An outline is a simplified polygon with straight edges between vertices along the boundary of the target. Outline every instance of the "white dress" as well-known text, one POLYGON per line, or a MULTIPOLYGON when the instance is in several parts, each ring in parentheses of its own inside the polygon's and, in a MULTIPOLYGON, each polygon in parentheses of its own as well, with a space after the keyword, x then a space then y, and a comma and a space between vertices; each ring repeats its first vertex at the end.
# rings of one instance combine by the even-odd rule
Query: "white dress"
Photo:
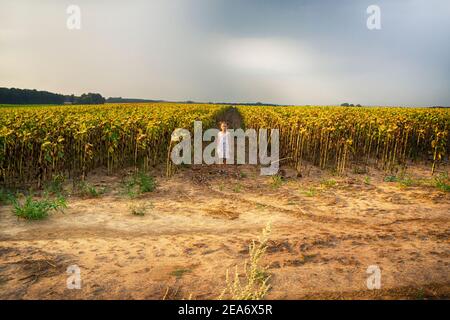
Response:
POLYGON ((229 159, 230 157, 230 143, 229 138, 230 140, 230 134, 227 130, 226 134, 219 130, 217 142, 218 140, 217 151, 218 157, 224 159, 222 158, 229 159))

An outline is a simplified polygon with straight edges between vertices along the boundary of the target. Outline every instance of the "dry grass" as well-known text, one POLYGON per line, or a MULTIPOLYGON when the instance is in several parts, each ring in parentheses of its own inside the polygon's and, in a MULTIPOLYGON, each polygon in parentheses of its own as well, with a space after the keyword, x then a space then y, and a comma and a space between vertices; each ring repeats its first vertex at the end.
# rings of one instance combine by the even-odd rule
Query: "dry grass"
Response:
POLYGON ((249 259, 246 260, 244 266, 244 271, 241 276, 236 265, 234 275, 231 279, 228 268, 226 274, 226 287, 218 298, 221 299, 225 298, 235 300, 260 300, 264 298, 270 289, 269 281, 270 277, 267 272, 267 267, 262 267, 260 262, 267 249, 267 243, 271 230, 270 224, 267 224, 257 242, 253 240, 249 247, 249 259))

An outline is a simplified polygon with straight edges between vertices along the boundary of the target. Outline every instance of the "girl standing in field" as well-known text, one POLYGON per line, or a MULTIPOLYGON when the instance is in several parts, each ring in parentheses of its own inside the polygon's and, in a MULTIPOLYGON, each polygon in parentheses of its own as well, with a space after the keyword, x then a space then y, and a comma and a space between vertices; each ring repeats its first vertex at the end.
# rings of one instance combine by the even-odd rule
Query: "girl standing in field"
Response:
POLYGON ((225 121, 221 121, 220 123, 219 121, 220 130, 218 134, 217 140, 218 142, 217 152, 219 160, 220 160, 219 163, 222 164, 230 158, 230 134, 228 131, 228 125, 225 121))

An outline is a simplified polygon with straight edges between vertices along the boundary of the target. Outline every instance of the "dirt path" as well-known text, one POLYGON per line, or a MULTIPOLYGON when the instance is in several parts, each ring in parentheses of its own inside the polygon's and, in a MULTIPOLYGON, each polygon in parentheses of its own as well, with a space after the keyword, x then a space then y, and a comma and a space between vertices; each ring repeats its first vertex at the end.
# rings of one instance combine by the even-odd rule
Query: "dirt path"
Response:
MULTIPOLYGON (((260 177, 257 168, 232 166, 221 168, 186 169, 171 179, 159 178, 157 191, 131 200, 119 194, 119 177, 92 176, 91 181, 98 185, 107 185, 111 191, 97 199, 68 198, 69 207, 65 212, 51 215, 47 220, 36 222, 17 220, 8 206, 0 207, 0 298, 49 299, 147 299, 176 298, 213 299, 218 297, 224 287, 226 270, 242 265, 247 256, 250 241, 257 238, 262 228, 270 221, 272 228, 268 250, 263 263, 269 265, 272 286, 268 299, 342 298, 450 298, 450 245, 449 195, 431 187, 399 188, 397 184, 384 182, 382 173, 374 171, 370 174, 370 184, 364 176, 350 174, 346 177, 333 177, 324 172, 312 170, 307 177, 291 179, 278 186, 270 177, 260 177), (382 272, 382 290, 367 290, 366 271, 369 265, 378 265, 382 272), (82 286, 80 290, 69 290, 66 286, 68 265, 79 265, 81 272, 82 286), (131 203, 147 203, 151 208, 145 216, 133 216, 128 208, 131 203)), ((416 168, 414 174, 426 175, 425 171, 416 168)))

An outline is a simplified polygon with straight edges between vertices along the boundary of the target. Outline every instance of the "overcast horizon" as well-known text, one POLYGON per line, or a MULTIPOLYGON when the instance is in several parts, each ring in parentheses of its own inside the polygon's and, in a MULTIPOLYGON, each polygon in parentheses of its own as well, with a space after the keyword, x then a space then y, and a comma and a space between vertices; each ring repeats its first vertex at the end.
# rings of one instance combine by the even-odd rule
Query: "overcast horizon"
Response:
POLYGON ((125 2, 121 1, 87 0, 60 1, 0 0, 0 86, 43 90, 65 94, 100 93, 106 97, 117 97, 174 101, 253 102, 302 105, 336 105, 344 102, 366 105, 419 106, 450 105, 450 0, 373 0, 310 1, 162 0, 125 2), (374 3, 381 8, 381 30, 369 30, 365 24, 369 15, 365 10, 374 3), (81 10, 81 30, 68 30, 66 23, 69 16, 65 11, 69 5, 78 5, 81 10))

